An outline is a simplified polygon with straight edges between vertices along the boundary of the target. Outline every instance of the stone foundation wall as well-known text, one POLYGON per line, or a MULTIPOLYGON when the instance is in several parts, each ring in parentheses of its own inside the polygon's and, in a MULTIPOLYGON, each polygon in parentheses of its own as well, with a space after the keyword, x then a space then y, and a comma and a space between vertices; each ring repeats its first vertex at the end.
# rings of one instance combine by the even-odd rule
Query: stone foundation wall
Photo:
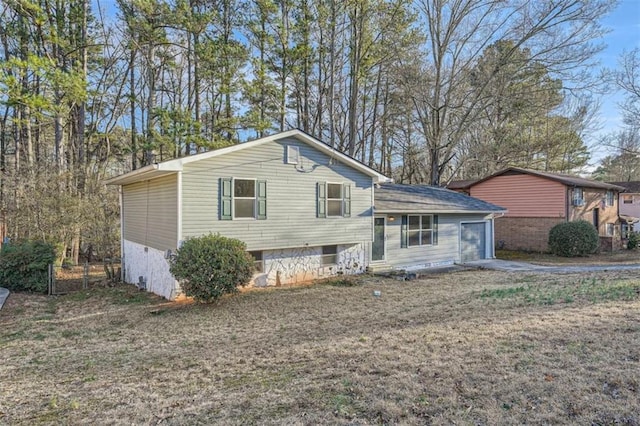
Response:
POLYGON ((299 284, 311 281, 315 279, 343 274, 350 275, 366 272, 368 255, 364 244, 353 244, 351 245, 337 245, 337 262, 333 265, 322 265, 322 247, 307 247, 277 250, 263 250, 264 273, 255 274, 251 286, 259 287, 299 284))
MULTIPOLYGON (((263 251, 264 273, 256 273, 248 286, 260 287, 301 284, 315 279, 339 275, 350 275, 362 273, 366 271, 369 256, 365 244, 337 245, 336 263, 332 265, 322 265, 322 247, 308 247, 289 249, 263 251)), ((140 276, 145 281, 147 290, 173 301, 180 293, 179 285, 170 273, 169 264, 164 252, 125 240, 123 261, 124 281, 131 284, 138 284, 140 276)))
POLYGON ((126 240, 124 240, 124 253, 123 260, 124 282, 132 284, 138 284, 140 276, 146 281, 146 290, 171 300, 175 299, 179 292, 179 287, 169 270, 169 263, 165 256, 165 252, 159 250, 126 240))
POLYGON ((497 247, 512 250, 519 250, 545 252, 548 251, 548 237, 550 229, 558 223, 564 222, 564 218, 534 218, 512 217, 495 218, 495 239, 497 247))

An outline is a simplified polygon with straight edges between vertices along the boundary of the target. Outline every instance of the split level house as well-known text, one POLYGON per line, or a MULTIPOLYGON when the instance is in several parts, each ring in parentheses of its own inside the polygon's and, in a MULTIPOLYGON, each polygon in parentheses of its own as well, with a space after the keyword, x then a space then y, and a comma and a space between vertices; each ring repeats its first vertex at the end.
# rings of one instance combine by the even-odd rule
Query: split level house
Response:
POLYGON ((495 238, 497 247, 516 250, 548 251, 548 237, 550 229, 558 223, 577 220, 585 220, 595 225, 600 237, 600 249, 607 251, 621 249, 623 244, 622 233, 624 221, 619 218, 619 194, 625 190, 622 186, 563 174, 544 172, 514 167, 510 167, 482 179, 474 181, 454 181, 448 187, 476 198, 505 207, 507 211, 504 216, 495 220, 495 238))
POLYGON ((610 182, 610 183, 624 188, 624 191, 619 193, 618 203, 619 207, 619 215, 621 222, 621 233, 623 240, 627 238, 630 232, 635 232, 640 231, 638 223, 640 220, 640 181, 629 181, 627 182, 610 182))
POLYGON ((257 286, 293 284, 339 274, 358 274, 373 268, 424 268, 493 256, 493 217, 506 212, 501 207, 441 188, 395 185, 385 176, 300 130, 293 130, 216 150, 150 165, 108 180, 107 184, 120 186, 123 281, 131 283, 144 283, 146 289, 172 300, 181 292, 169 269, 169 260, 185 239, 215 233, 242 240, 256 261, 256 273, 251 284, 257 286))

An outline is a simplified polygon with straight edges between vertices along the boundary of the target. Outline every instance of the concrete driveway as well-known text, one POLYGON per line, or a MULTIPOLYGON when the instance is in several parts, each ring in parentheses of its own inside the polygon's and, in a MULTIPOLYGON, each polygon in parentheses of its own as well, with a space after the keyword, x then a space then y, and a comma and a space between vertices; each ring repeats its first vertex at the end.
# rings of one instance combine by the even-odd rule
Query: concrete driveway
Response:
POLYGON ((553 273, 569 273, 592 272, 612 271, 633 270, 640 270, 640 264, 622 264, 600 265, 563 266, 550 266, 536 265, 524 262, 511 261, 496 259, 485 259, 483 260, 473 261, 464 263, 465 266, 470 266, 479 268, 490 269, 509 272, 553 273))

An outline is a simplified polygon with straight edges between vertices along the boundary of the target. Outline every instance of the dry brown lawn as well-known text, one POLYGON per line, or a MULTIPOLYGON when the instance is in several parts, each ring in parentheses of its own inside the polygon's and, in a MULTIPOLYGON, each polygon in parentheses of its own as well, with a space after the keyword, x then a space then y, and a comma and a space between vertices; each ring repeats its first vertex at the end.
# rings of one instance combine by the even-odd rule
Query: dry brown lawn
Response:
POLYGON ((640 273, 635 271, 582 275, 529 275, 483 271, 470 271, 428 276, 409 282, 365 276, 346 287, 342 281, 311 286, 245 292, 212 305, 169 303, 136 290, 133 286, 99 289, 57 297, 12 294, 0 314, 0 424, 489 424, 640 424, 640 273))

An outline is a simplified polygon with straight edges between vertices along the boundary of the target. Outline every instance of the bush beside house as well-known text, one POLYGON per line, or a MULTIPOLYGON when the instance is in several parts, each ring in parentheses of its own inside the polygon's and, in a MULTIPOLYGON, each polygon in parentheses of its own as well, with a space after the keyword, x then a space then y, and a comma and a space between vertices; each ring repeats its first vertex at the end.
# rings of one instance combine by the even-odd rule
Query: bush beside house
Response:
POLYGON ((187 239, 178 250, 171 263, 170 271, 180 283, 182 290, 186 296, 193 297, 196 301, 207 302, 214 302, 225 294, 238 292, 238 286, 244 286, 249 282, 254 272, 254 260, 246 250, 246 245, 241 240, 210 234, 205 236, 187 239))
POLYGON ((550 230, 548 243, 550 251, 555 255, 566 257, 586 256, 595 252, 599 246, 599 239, 598 232, 592 224, 583 220, 560 223, 556 225, 550 230))

